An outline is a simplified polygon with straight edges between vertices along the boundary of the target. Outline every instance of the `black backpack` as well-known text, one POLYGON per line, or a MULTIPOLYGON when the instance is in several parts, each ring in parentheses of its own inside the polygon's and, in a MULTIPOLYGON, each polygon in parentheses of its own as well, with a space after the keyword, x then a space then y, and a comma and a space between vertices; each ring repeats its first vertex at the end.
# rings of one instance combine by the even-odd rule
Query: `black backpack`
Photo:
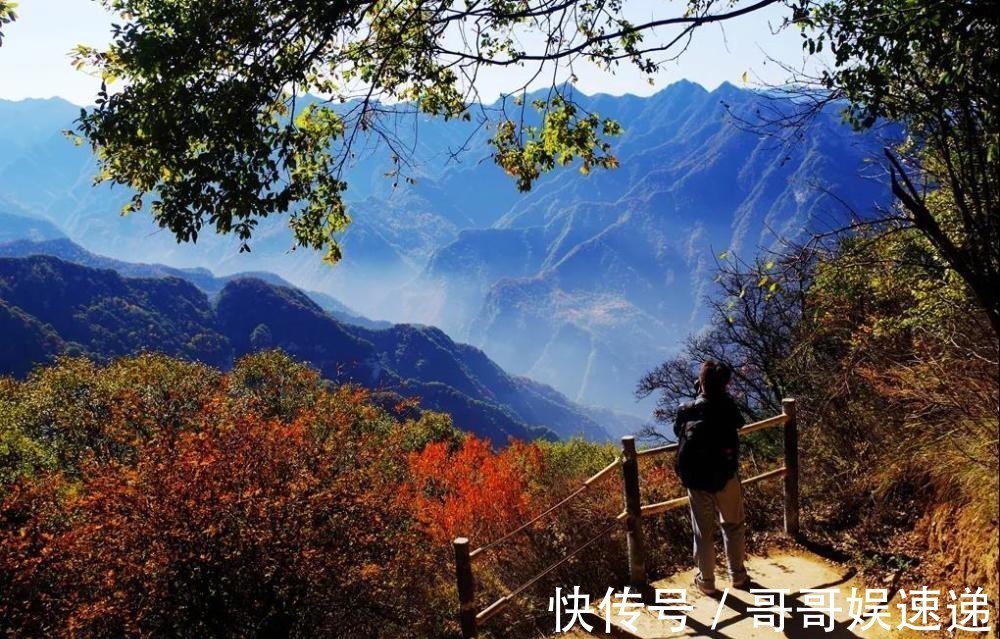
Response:
POLYGON ((675 470, 683 485, 690 489, 716 492, 721 490, 731 478, 735 476, 738 468, 739 446, 738 429, 742 426, 743 421, 738 409, 729 397, 710 400, 701 395, 697 400, 683 406, 679 409, 674 429, 677 437, 678 448, 675 460, 675 470))

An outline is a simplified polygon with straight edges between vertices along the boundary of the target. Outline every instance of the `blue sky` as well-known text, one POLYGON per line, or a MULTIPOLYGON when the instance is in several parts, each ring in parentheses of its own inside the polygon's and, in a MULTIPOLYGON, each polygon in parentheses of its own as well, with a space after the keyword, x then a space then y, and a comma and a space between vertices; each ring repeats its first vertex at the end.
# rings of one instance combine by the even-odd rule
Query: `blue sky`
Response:
MULTIPOLYGON (((93 0, 22 0, 18 9, 18 21, 8 26, 0 56, 0 98, 11 99, 60 96, 77 104, 90 104, 99 86, 98 80, 71 67, 68 52, 77 44, 102 45, 108 41, 112 16, 93 0)), ((802 59, 799 36, 791 30, 774 35, 771 31, 781 22, 782 8, 777 7, 727 23, 724 28, 717 26, 707 27, 697 34, 693 44, 678 62, 667 64, 652 87, 637 73, 624 69, 613 77, 593 67, 579 67, 575 70, 580 79, 578 86, 583 92, 650 94, 679 79, 689 79, 711 89, 725 81, 739 85, 744 72, 765 82, 779 82, 787 78, 785 72, 766 59, 770 57, 801 67, 802 59)), ((510 77, 494 72, 480 84, 484 99, 495 99, 510 77)), ((626 0, 628 14, 639 17, 652 12, 652 6, 665 0, 626 0)))

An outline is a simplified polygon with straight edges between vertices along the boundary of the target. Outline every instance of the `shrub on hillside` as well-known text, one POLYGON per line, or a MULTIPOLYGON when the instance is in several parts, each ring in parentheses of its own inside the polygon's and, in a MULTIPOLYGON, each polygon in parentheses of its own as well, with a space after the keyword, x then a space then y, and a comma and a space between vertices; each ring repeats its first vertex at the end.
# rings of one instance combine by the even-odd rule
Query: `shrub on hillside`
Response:
POLYGON ((22 383, 3 382, 4 427, 27 424, 30 445, 59 452, 61 470, 40 465, 34 475, 17 475, 4 457, 4 478, 10 477, 0 507, 0 634, 14 636, 401 636, 434 636, 444 631, 450 607, 437 602, 447 594, 446 571, 431 560, 432 543, 400 489, 406 470, 402 425, 367 403, 365 392, 346 387, 324 392, 304 382, 308 371, 291 371, 296 383, 259 374, 255 390, 283 388, 260 402, 243 395, 252 360, 232 379, 168 358, 144 357, 123 359, 101 369, 77 360, 65 360, 22 383), (44 408, 32 420, 23 406, 44 408))

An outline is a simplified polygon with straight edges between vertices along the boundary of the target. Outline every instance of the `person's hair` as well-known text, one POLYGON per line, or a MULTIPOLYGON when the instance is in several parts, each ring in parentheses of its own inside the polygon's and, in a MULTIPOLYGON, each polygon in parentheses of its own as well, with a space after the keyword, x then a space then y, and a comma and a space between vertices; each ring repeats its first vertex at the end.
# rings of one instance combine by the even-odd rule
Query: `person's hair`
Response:
POLYGON ((721 395, 725 392, 726 387, 730 380, 732 372, 730 366, 722 362, 714 360, 708 360, 703 362, 700 369, 699 378, 701 392, 707 396, 716 396, 721 395))

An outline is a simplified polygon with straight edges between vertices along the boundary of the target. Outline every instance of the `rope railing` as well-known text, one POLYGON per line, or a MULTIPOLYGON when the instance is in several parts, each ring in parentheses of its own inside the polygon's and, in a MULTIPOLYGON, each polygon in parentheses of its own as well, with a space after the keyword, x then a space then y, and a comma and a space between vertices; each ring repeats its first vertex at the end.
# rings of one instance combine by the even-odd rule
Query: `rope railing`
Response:
POLYGON ((601 539, 610 532, 619 527, 618 521, 613 521, 598 533, 569 553, 537 574, 527 581, 496 601, 480 612, 476 614, 476 622, 481 623, 498 613, 505 606, 540 580, 567 562, 575 556, 601 539))
POLYGON ((470 553, 470 559, 474 559, 484 552, 509 540, 567 504, 591 487, 594 483, 621 464, 621 459, 617 458, 603 469, 588 479, 580 486, 554 505, 510 532, 497 539, 477 548, 470 553))
POLYGON ((474 597, 474 582, 472 572, 472 560, 486 551, 507 541, 547 516, 566 505, 616 468, 622 465, 622 458, 618 457, 602 469, 590 477, 580 486, 558 502, 512 531, 470 552, 468 539, 463 537, 456 538, 453 543, 456 562, 456 573, 460 604, 460 621, 463 637, 476 637, 479 625, 500 611, 512 600, 543 577, 551 572, 618 526, 618 522, 614 520, 597 535, 505 596, 500 598, 482 611, 476 612, 474 597))
MULTIPOLYGON (((639 491, 639 458, 677 451, 677 443, 636 451, 634 436, 622 437, 623 455, 589 478, 579 487, 544 511, 505 535, 470 552, 468 539, 459 537, 453 541, 456 563, 456 573, 460 606, 460 621, 463 639, 472 639, 477 636, 479 626, 494 616, 536 583, 622 524, 626 530, 630 581, 636 588, 647 585, 645 550, 642 533, 642 519, 674 510, 688 503, 690 498, 684 496, 642 506, 639 491), (595 483, 618 467, 622 468, 625 509, 596 535, 482 610, 477 612, 474 597, 475 589, 472 571, 472 559, 514 537, 575 499, 595 483)), ((796 537, 799 528, 798 477, 798 438, 794 399, 784 399, 782 403, 782 414, 747 425, 738 432, 742 435, 777 426, 784 426, 784 466, 740 481, 744 485, 779 477, 784 479, 784 511, 785 533, 796 537)))

